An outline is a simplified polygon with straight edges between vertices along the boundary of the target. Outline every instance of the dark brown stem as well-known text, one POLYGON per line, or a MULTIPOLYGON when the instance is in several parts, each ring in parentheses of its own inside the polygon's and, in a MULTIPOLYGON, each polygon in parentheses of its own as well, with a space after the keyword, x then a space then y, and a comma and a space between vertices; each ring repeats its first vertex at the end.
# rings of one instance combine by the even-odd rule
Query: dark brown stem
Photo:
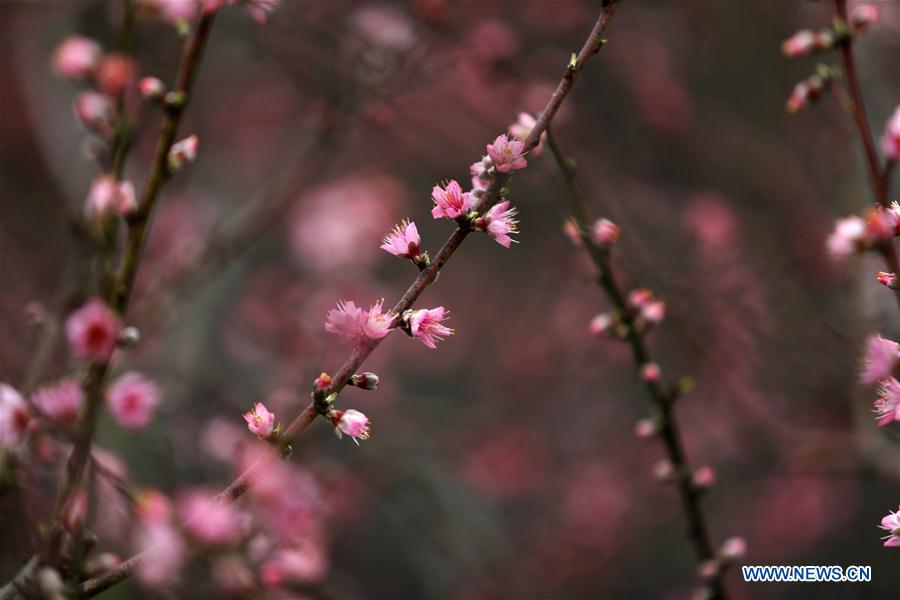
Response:
MULTIPOLYGON (((599 17, 573 66, 568 67, 545 109, 525 143, 526 152, 534 147, 560 107, 585 63, 602 46, 601 37, 622 0, 608 0, 604 5, 599 17)), ((332 378, 332 384, 326 390, 314 390, 313 400, 291 423, 280 437, 277 446, 271 451, 282 453, 314 421, 320 412, 318 405, 329 395, 340 391, 384 338, 353 349, 347 360, 332 378)), ((440 271, 471 231, 470 225, 462 223, 440 249, 427 268, 421 271, 405 292, 392 308, 392 312, 399 314, 411 307, 421 294, 436 278, 440 271)), ((143 554, 137 554, 122 563, 110 572, 84 582, 78 589, 80 596, 86 598, 96 595, 130 576, 141 560, 143 554)), ((252 473, 260 461, 256 462, 217 496, 217 501, 232 502, 242 495, 250 485, 252 473)), ((483 213, 499 200, 501 193, 509 179, 509 175, 497 174, 492 181, 479 206, 479 211, 483 213)))
MULTIPOLYGON (((580 233, 582 245, 591 258, 597 270, 598 283, 611 303, 623 326, 631 350, 636 371, 652 361, 644 334, 636 325, 633 311, 628 305, 614 273, 608 250, 598 246, 591 237, 584 192, 579 182, 575 163, 564 155, 553 132, 547 129, 547 144, 565 180, 568 191, 569 207, 580 233)), ((678 424, 673 413, 673 393, 657 381, 645 380, 644 384, 650 400, 659 434, 675 472, 677 485, 688 524, 688 533, 699 563, 714 559, 715 551, 711 541, 702 506, 702 493, 692 482, 692 469, 687 458, 678 424)), ((726 595, 719 572, 707 584, 711 598, 724 600, 726 595)))
MULTIPOLYGON (((169 176, 167 156, 174 141, 203 50, 208 39, 214 17, 214 12, 202 14, 188 43, 174 90, 182 95, 183 100, 167 107, 150 174, 135 215, 129 219, 129 228, 122 259, 108 303, 120 315, 125 315, 139 264, 149 221, 159 191, 169 176)), ((44 556, 44 563, 57 564, 64 535, 61 524, 65 505, 71 494, 80 484, 90 450, 103 397, 103 390, 110 365, 110 361, 96 361, 90 365, 82 383, 86 401, 77 423, 77 434, 56 498, 53 527, 44 556)))

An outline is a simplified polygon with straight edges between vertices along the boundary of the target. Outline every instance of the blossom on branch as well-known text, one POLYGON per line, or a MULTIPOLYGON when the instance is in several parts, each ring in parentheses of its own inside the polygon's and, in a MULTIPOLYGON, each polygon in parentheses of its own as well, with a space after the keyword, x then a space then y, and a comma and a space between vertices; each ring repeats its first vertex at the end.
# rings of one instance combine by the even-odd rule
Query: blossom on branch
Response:
POLYGON ((471 194, 467 192, 463 192, 460 186, 456 180, 451 180, 443 186, 434 186, 432 192, 432 198, 435 204, 431 212, 434 219, 444 218, 453 219, 466 215, 472 207, 472 199, 471 194))
POLYGON ((879 427, 883 427, 895 421, 900 421, 900 383, 893 376, 882 380, 878 391, 879 397, 874 402, 874 411, 878 418, 877 423, 879 427))
POLYGON ((519 141, 510 141, 506 134, 501 134, 495 139, 493 143, 486 146, 487 152, 491 160, 493 165, 499 172, 506 173, 516 170, 524 169, 528 164, 523 154, 524 148, 524 143, 519 141))
POLYGON ((412 336, 418 338, 427 348, 436 349, 436 342, 454 333, 453 329, 445 326, 441 323, 447 319, 447 312, 442 305, 433 309, 422 309, 413 311, 409 311, 405 317, 407 321, 409 330, 412 336))
POLYGON ((76 359, 105 361, 110 358, 115 348, 121 328, 121 323, 119 318, 101 299, 95 298, 90 300, 80 308, 68 316, 65 325, 66 335, 71 353, 76 359))
POLYGON ((353 409, 350 409, 345 411, 335 410, 331 416, 332 423, 335 425, 335 433, 339 439, 348 434, 358 445, 358 440, 365 440, 369 438, 370 434, 370 420, 362 413, 353 409))
POLYGON ((249 430, 261 439, 265 439, 272 435, 275 427, 275 415, 266 408, 264 404, 257 402, 251 410, 243 414, 243 418, 247 424, 249 430))
POLYGON ((137 372, 128 372, 119 377, 107 392, 107 405, 116 422, 123 428, 133 430, 143 429, 152 421, 155 410, 160 401, 160 391, 156 384, 137 372))
POLYGON ((91 77, 99 62, 102 54, 102 49, 99 43, 92 39, 75 35, 66 38, 55 50, 52 61, 53 69, 57 75, 69 80, 82 81, 91 77))
POLYGON ((474 227, 486 233, 504 247, 509 248, 513 241, 508 234, 517 232, 517 222, 514 218, 518 211, 514 208, 509 208, 510 202, 506 200, 495 205, 484 215, 475 220, 474 227))
POLYGON ((403 220, 400 224, 395 226, 393 230, 383 238, 380 248, 393 255, 406 258, 413 259, 419 255, 420 251, 419 245, 421 240, 415 223, 408 220, 403 220))
POLYGON ((867 338, 865 352, 863 358, 863 366, 860 376, 861 383, 867 385, 873 384, 890 376, 900 359, 900 345, 891 340, 883 338, 877 333, 871 335, 867 338))
POLYGON ((71 424, 75 422, 79 410, 84 400, 84 396, 80 383, 72 379, 65 379, 55 384, 42 387, 32 395, 32 402, 47 416, 54 421, 65 424, 71 424))

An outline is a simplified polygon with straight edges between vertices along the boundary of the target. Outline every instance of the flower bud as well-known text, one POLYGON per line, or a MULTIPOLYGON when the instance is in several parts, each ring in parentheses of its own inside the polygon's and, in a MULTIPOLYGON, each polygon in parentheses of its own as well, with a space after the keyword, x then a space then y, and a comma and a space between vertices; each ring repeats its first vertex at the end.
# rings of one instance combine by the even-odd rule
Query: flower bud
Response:
POLYGON ((719 552, 722 560, 726 564, 731 564, 740 560, 745 556, 747 549, 747 544, 743 537, 731 537, 724 542, 719 552))
POLYGON ((849 17, 849 23, 853 33, 860 33, 869 26, 878 22, 880 15, 878 7, 873 4, 868 3, 858 5, 853 9, 849 17))
POLYGON ((640 372, 640 376, 644 381, 654 383, 659 382, 661 375, 661 369, 656 363, 650 362, 641 366, 640 372))
POLYGON ((134 60, 123 54, 113 53, 105 56, 100 60, 95 77, 100 90, 114 96, 122 93, 133 84, 136 69, 134 60))
POLYGON ((135 347, 140 341, 140 333, 139 329, 133 326, 130 326, 123 328, 119 335, 118 342, 119 348, 128 349, 135 347))
POLYGON ((812 52, 817 46, 816 34, 812 30, 805 29, 797 32, 789 38, 782 42, 781 49, 784 55, 792 58, 806 55, 812 52))
POLYGON ((658 429, 654 420, 650 418, 642 418, 635 424, 634 431, 635 436, 641 439, 648 439, 654 436, 658 433, 658 429))
POLYGON ((166 93, 166 85, 159 79, 155 77, 145 77, 140 80, 138 86, 141 97, 147 101, 157 101, 163 98, 166 93))
POLYGON ((324 372, 322 372, 319 377, 315 380, 314 384, 316 389, 327 389, 331 385, 332 379, 330 375, 324 372))
POLYGON ((172 145, 168 155, 168 164, 171 172, 175 172, 185 165, 194 161, 197 155, 199 142, 197 135, 192 135, 172 145))
POLYGON ((107 96, 98 92, 88 91, 80 94, 75 101, 75 113, 80 122, 89 130, 102 136, 110 136, 113 130, 114 106, 112 100, 107 96))
POLYGON ((716 476, 715 477, 715 472, 710 466, 702 466, 694 471, 691 480, 696 489, 701 490, 707 490, 714 484, 716 476))
POLYGON ((653 471, 654 476, 659 483, 671 483, 675 478, 675 471, 671 462, 662 458, 654 464, 653 471))
POLYGON ((94 40, 80 36, 70 36, 59 45, 54 53, 53 60, 53 70, 61 77, 72 80, 81 81, 89 78, 97 66, 102 53, 101 46, 94 40))
POLYGON ((615 320, 609 313, 602 313, 595 316, 591 321, 589 325, 589 330, 592 335, 597 336, 609 335, 615 320))
POLYGON ((655 300, 647 303, 642 306, 640 311, 640 315, 648 324, 655 325, 660 323, 664 319, 666 306, 664 301, 655 300))
POLYGON ((614 245, 619 236, 619 228, 616 224, 609 220, 604 218, 597 221, 592 228, 593 240, 597 245, 603 248, 608 248, 614 245))
POLYGON ((898 281, 897 274, 878 271, 877 278, 878 282, 887 287, 896 290, 900 289, 900 285, 898 285, 898 281))
POLYGON ((377 374, 370 372, 366 372, 359 374, 354 374, 351 379, 351 385, 367 390, 376 390, 379 384, 379 377, 377 374))
POLYGON ((698 567, 698 574, 700 578, 707 581, 713 579, 719 574, 720 568, 718 561, 710 559, 711 560, 706 560, 700 563, 698 567))

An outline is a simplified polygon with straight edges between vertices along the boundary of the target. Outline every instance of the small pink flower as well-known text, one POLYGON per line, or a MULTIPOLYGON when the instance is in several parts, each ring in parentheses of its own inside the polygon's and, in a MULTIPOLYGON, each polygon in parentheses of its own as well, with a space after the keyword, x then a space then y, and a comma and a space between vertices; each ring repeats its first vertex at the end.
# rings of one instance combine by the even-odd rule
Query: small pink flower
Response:
POLYGON ((252 409, 242 415, 247 424, 249 430, 261 439, 265 439, 269 437, 274 430, 275 424, 275 415, 267 409, 263 403, 256 403, 252 409))
POLYGON ((444 337, 454 334, 453 329, 447 327, 441 324, 447 317, 443 305, 432 309, 421 309, 413 312, 409 317, 409 324, 410 330, 413 336, 418 338, 427 348, 436 349, 436 341, 441 341, 444 337))
POLYGON ((666 306, 665 302, 658 300, 653 300, 655 301, 648 302, 641 306, 640 315, 648 324, 655 325, 661 323, 665 315, 666 306))
POLYGON ((71 424, 75 422, 79 410, 84 400, 84 395, 79 382, 71 379, 66 379, 55 384, 38 389, 32 396, 32 402, 46 415, 55 421, 67 424, 71 424))
MULTIPOLYGON (((520 112, 517 117, 517 121, 509 127, 509 133, 515 139, 522 142, 526 140, 537 123, 535 117, 526 112, 520 112)), ((542 151, 543 144, 546 139, 546 132, 542 132, 539 142, 536 147, 532 150, 532 154, 536 156, 542 151)))
POLYGON ((331 418, 334 425, 336 435, 340 438, 345 434, 351 437, 358 444, 358 440, 365 440, 369 438, 370 434, 370 420, 362 413, 353 409, 344 411, 335 411, 331 418))
POLYGON ((640 420, 635 424, 634 431, 635 436, 641 439, 648 439, 654 436, 658 433, 656 424, 651 418, 645 418, 640 420))
POLYGON ((880 17, 880 12, 878 7, 874 4, 867 3, 865 4, 860 4, 854 7, 849 17, 849 23, 854 33, 858 33, 862 31, 872 24, 877 23, 880 17))
POLYGON ((897 228, 897 216, 892 209, 883 209, 879 207, 869 211, 866 216, 866 232, 865 237, 870 242, 885 242, 891 240, 895 235, 897 228))
POLYGON ((152 523, 140 526, 136 532, 134 547, 144 552, 143 559, 137 564, 136 575, 140 582, 149 587, 159 587, 170 583, 177 576, 187 557, 187 550, 186 545, 178 530, 168 523, 152 523))
POLYGON ((503 246, 509 248, 513 240, 509 236, 510 233, 516 233, 517 230, 515 217, 517 213, 516 208, 509 208, 510 202, 506 200, 495 205, 484 215, 476 220, 475 227, 485 232, 503 246))
POLYGON ((382 309, 383 299, 372 306, 367 313, 363 326, 363 331, 368 338, 375 339, 379 339, 384 337, 390 333, 394 323, 395 315, 389 311, 382 313, 382 309))
POLYGON ((692 478, 692 482, 695 487, 703 490, 708 489, 714 484, 716 477, 714 469, 708 466, 702 466, 694 471, 692 478))
POLYGON ((671 462, 666 459, 660 459, 653 465, 653 475, 656 480, 661 483, 669 483, 673 481, 675 476, 675 471, 671 462))
POLYGON ((628 293, 627 300, 627 304, 633 309, 639 309, 653 300, 653 295, 651 291, 645 288, 638 288, 628 293))
POLYGON ((135 76, 136 67, 133 59, 126 55, 117 53, 106 54, 100 61, 95 76, 96 81, 100 90, 110 95, 115 96, 123 92, 133 84, 135 76))
POLYGON ((136 372, 128 372, 119 377, 115 383, 109 389, 106 397, 107 405, 114 418, 121 427, 132 430, 138 430, 147 426, 152 420, 154 412, 160 401, 160 390, 153 382, 136 372))
POLYGON ((135 511, 138 518, 145 523, 164 523, 170 520, 172 513, 171 501, 161 492, 155 489, 147 489, 141 491, 135 504, 135 511))
POLYGON ((506 134, 501 134, 494 140, 493 144, 487 145, 487 152, 495 168, 500 172, 506 173, 516 170, 523 169, 527 166, 527 162, 523 155, 524 143, 519 141, 510 141, 506 134))
POLYGON ((900 383, 893 376, 886 379, 882 380, 878 391, 879 397, 874 403, 875 409, 878 419, 877 423, 879 427, 883 427, 895 421, 900 421, 900 383))
POLYGON ((798 57, 806 55, 817 49, 817 38, 815 33, 810 30, 800 30, 782 43, 781 47, 783 54, 789 57, 798 57))
POLYGON ((85 208, 86 215, 89 219, 103 217, 115 212, 123 216, 127 216, 137 209, 137 202, 134 187, 130 181, 116 182, 111 176, 103 175, 96 178, 92 184, 89 192, 85 208))
POLYGON ((490 158, 485 155, 480 161, 473 163, 470 167, 472 190, 473 196, 480 197, 490 184, 491 178, 489 171, 492 165, 490 158))
POLYGON ((266 587, 278 587, 290 582, 303 583, 310 583, 321 579, 327 570, 327 560, 320 543, 307 539, 291 541, 290 546, 279 548, 267 562, 260 568, 260 578, 266 587))
POLYGON ((898 278, 897 274, 879 271, 877 274, 877 281, 883 285, 887 287, 895 290, 900 289, 900 284, 898 284, 898 278))
POLYGON ((854 215, 837 221, 834 231, 827 240, 827 249, 832 259, 838 261, 856 252, 863 250, 868 244, 866 236, 866 223, 859 217, 854 215))
POLYGON ((615 244, 619 236, 619 227, 610 220, 604 218, 598 220, 594 225, 592 230, 594 243, 603 248, 607 248, 615 244))
POLYGON ((30 412, 27 404, 20 394, 8 384, 0 382, 0 448, 11 448, 17 445, 24 435, 30 423, 30 412))
POLYGON ((383 238, 381 249, 396 256, 412 259, 419 255, 420 251, 419 247, 420 239, 415 223, 408 220, 403 220, 400 224, 395 226, 391 232, 383 238))
POLYGON ((337 309, 330 310, 327 315, 325 327, 326 331, 349 338, 354 341, 358 341, 362 329, 363 323, 367 318, 367 313, 360 308, 357 307, 353 301, 343 301, 337 303, 337 309))
POLYGON ((102 136, 110 136, 113 131, 113 122, 115 111, 113 101, 109 96, 93 91, 87 91, 77 95, 74 106, 75 115, 86 128, 95 133, 102 136))
POLYGON ((195 489, 188 492, 178 500, 177 507, 179 516, 186 532, 194 541, 207 546, 218 546, 231 544, 237 542, 242 536, 243 531, 241 515, 230 503, 216 501, 214 493, 204 490, 195 489))
POLYGON ((794 113, 806 107, 819 98, 832 83, 832 76, 829 74, 821 74, 817 73, 795 85, 786 103, 786 108, 789 112, 794 113))
POLYGON ((900 347, 896 342, 883 338, 877 333, 869 336, 866 341, 866 346, 863 361, 863 367, 860 377, 861 384, 871 385, 891 375, 900 357, 900 347))
POLYGON ((885 130, 880 140, 882 149, 887 159, 894 161, 900 161, 900 105, 898 105, 885 125, 885 130))
POLYGON ((744 557, 747 551, 747 544, 743 537, 730 537, 722 545, 720 549, 720 555, 727 563, 732 563, 741 559, 744 557))
POLYGON ((610 332, 615 321, 611 314, 606 313, 602 313, 595 316, 591 321, 589 325, 589 330, 592 335, 597 336, 605 335, 610 332))
POLYGON ((438 186, 433 186, 432 197, 435 204, 432 210, 432 216, 436 219, 442 218, 455 219, 468 213, 472 206, 472 201, 471 194, 467 192, 463 192, 460 186, 456 180, 451 180, 444 187, 438 186))
POLYGON ((89 78, 96 68, 102 54, 101 46, 94 40, 80 36, 70 36, 61 43, 54 52, 53 61, 53 69, 60 76, 67 79, 80 81, 89 78))
POLYGON ((199 141, 197 135, 192 135, 177 142, 171 146, 168 155, 168 163, 170 170, 174 172, 178 170, 187 164, 192 163, 197 157, 199 141))
POLYGON ((116 346, 121 327, 120 319, 102 300, 95 298, 90 300, 66 319, 65 328, 70 350, 73 356, 78 359, 107 361, 111 356, 116 346))
POLYGON ((166 94, 166 85, 159 79, 155 77, 144 77, 139 81, 138 86, 139 92, 142 98, 149 101, 161 99, 166 94))
POLYGON ((890 533, 888 535, 883 537, 884 541, 884 547, 896 547, 900 546, 900 509, 896 512, 890 512, 881 520, 880 528, 890 533))
POLYGON ((642 365, 640 372, 641 379, 648 382, 658 382, 661 377, 661 370, 657 363, 652 362, 642 365))
POLYGON ((796 84, 792 90, 786 102, 786 108, 788 112, 795 113, 806 107, 809 101, 810 89, 808 84, 804 81, 803 81, 796 84))

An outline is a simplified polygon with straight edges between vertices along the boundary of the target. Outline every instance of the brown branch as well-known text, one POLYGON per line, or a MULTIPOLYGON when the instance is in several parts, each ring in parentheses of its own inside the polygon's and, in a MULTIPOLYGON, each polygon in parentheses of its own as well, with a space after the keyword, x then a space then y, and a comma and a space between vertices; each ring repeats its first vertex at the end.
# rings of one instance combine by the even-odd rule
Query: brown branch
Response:
MULTIPOLYGON (((116 275, 108 304, 120 315, 125 315, 138 268, 151 214, 160 190, 170 175, 167 158, 175 137, 204 48, 209 36, 215 12, 203 13, 192 35, 188 42, 174 89, 176 95, 181 97, 178 102, 168 102, 149 177, 136 212, 128 220, 128 233, 119 270, 116 275)), ((54 524, 44 555, 44 563, 53 565, 58 561, 64 534, 61 524, 65 505, 72 491, 80 485, 89 454, 103 397, 103 390, 110 365, 110 360, 92 362, 82 382, 86 401, 78 421, 76 438, 57 495, 54 513, 54 524)))
MULTIPOLYGON (((630 346, 636 371, 640 372, 641 367, 653 361, 644 334, 636 325, 634 312, 628 305, 614 273, 608 250, 597 245, 591 237, 584 192, 579 182, 575 163, 564 155, 552 131, 548 129, 547 143, 556 162, 565 179, 571 213, 578 227, 582 244, 597 269, 598 283, 613 306, 625 332, 625 336, 630 346)), ((692 472, 673 410, 674 393, 660 382, 644 379, 644 385, 650 400, 655 423, 675 473, 677 485, 687 520, 689 537, 700 563, 712 560, 715 556, 702 505, 702 493, 692 482, 692 472)), ((718 571, 707 583, 710 598, 724 600, 726 595, 719 570, 718 571)))
MULTIPOLYGON (((567 67, 557 87, 531 133, 525 141, 525 152, 534 148, 568 94, 586 62, 602 45, 601 37, 622 0, 609 0, 604 2, 601 12, 576 61, 567 67)), ((271 452, 283 452, 315 420, 319 413, 318 405, 329 395, 340 391, 348 382, 352 376, 384 338, 380 338, 355 348, 348 359, 332 378, 332 384, 325 390, 315 390, 312 395, 313 400, 291 423, 280 437, 278 444, 271 452)), ((397 314, 410 308, 421 294, 435 279, 440 271, 471 231, 471 227, 465 223, 461 223, 440 249, 427 268, 421 271, 391 310, 397 314)), ((80 597, 87 598, 100 593, 130 576, 142 559, 143 553, 138 553, 105 574, 86 581, 77 590, 80 597)), ((249 487, 253 472, 263 457, 242 474, 217 496, 217 501, 232 502, 241 496, 249 487)), ((491 182, 478 208, 482 214, 500 200, 501 194, 512 176, 498 173, 491 182)))

